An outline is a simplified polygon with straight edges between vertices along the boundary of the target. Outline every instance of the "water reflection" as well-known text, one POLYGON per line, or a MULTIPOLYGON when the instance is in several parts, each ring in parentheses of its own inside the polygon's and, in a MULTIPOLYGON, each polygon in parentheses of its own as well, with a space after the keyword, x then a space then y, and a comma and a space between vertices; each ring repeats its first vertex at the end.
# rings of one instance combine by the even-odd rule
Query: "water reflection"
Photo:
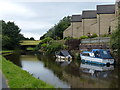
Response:
POLYGON ((109 75, 111 70, 114 70, 114 66, 112 65, 111 64, 108 68, 106 65, 102 66, 102 65, 91 64, 85 63, 81 63, 80 68, 81 68, 83 72, 88 73, 92 74, 90 75, 94 77, 105 78, 109 76, 107 75, 109 75))
POLYGON ((13 54, 5 56, 6 59, 11 61, 12 62, 16 65, 20 67, 22 67, 20 58, 20 54, 16 53, 13 54))
MULTIPOLYGON (((39 56, 39 59, 41 60, 38 60, 37 56, 31 55, 33 56, 29 55, 25 55, 23 56, 22 54, 21 59, 23 68, 22 66, 22 68, 32 74, 33 76, 42 80, 53 85, 58 88, 58 87, 65 88, 70 88, 69 84, 68 84, 65 82, 59 79, 59 78, 54 72, 51 68, 50 70, 51 66, 52 65, 53 65, 52 68, 54 68, 58 66, 52 64, 52 62, 48 62, 48 59, 45 59, 43 55, 43 59, 44 58, 43 60, 41 56, 39 56)), ((61 70, 59 74, 62 75, 61 72, 62 74, 61 70)), ((57 70, 58 68, 55 69, 57 70)))
POLYGON ((120 83, 120 67, 115 67, 114 69, 114 66, 106 67, 108 66, 99 66, 82 63, 79 63, 81 62, 77 60, 73 60, 72 62, 67 61, 63 62, 59 62, 59 60, 55 59, 55 57, 51 55, 42 55, 39 54, 35 55, 14 55, 7 57, 10 60, 16 64, 16 65, 21 66, 23 67, 21 68, 27 71, 33 75, 33 76, 42 80, 56 86, 56 87, 67 88, 118 88, 120 83), (11 60, 10 58, 11 56, 11 60))
POLYGON ((54 61, 58 64, 60 64, 60 66, 67 66, 72 62, 70 61, 66 61, 62 60, 62 63, 60 58, 56 58, 56 61, 54 61))

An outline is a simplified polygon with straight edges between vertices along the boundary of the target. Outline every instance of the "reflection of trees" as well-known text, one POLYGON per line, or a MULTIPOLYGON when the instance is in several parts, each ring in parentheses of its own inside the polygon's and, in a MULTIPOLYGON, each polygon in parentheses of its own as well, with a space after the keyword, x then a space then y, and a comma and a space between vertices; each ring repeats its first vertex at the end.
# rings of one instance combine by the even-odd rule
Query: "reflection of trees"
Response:
POLYGON ((71 63, 69 64, 71 65, 67 65, 69 66, 65 68, 65 71, 69 74, 73 76, 73 75, 76 76, 80 76, 80 72, 79 65, 78 63, 73 62, 71 63))
POLYGON ((12 62, 16 65, 20 67, 22 67, 20 59, 20 54, 16 53, 6 56, 5 57, 6 59, 11 61, 12 62))
POLYGON ((110 81, 109 79, 110 83, 109 88, 117 88, 118 86, 118 80, 117 82, 118 78, 118 67, 116 67, 113 72, 112 72, 110 76, 111 76, 110 81))
POLYGON ((37 57, 40 61, 44 62, 44 66, 53 71, 54 74, 61 79, 64 80, 63 75, 63 69, 59 64, 55 63, 55 60, 52 56, 48 55, 42 56, 44 55, 37 55, 37 57))
MULTIPOLYGON (((118 87, 120 89, 120 65, 118 65, 118 87)), ((120 59, 120 58, 119 58, 120 59)), ((119 60, 120 61, 120 60, 119 60)))

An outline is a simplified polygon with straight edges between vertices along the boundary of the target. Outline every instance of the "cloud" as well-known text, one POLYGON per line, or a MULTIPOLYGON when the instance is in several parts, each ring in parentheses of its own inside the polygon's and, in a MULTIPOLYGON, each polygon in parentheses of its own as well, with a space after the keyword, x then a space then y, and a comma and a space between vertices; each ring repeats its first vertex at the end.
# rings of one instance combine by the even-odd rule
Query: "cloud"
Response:
MULTIPOLYGON (((15 2, 17 1, 18 2, 115 2, 117 0, 11 0, 15 2)), ((6 1, 12 1, 10 0, 4 0, 6 1)), ((2 0, 2 1, 3 1, 3 0, 2 0)))
POLYGON ((0 13, 0 18, 8 18, 6 19, 11 18, 15 17, 13 16, 25 17, 30 18, 38 16, 37 15, 37 14, 24 6, 20 5, 20 2, 18 5, 18 3, 4 2, 0 2, 0 11, 1 15, 0 13))
POLYGON ((44 29, 48 29, 52 26, 54 26, 52 24, 45 22, 43 22, 43 23, 39 21, 39 22, 31 20, 32 21, 16 21, 16 22, 19 26, 20 28, 21 26, 21 29, 29 31, 30 30, 37 30, 44 29))
MULTIPOLYGON (((82 10, 87 9, 96 9, 96 4, 101 3, 97 2, 85 3, 84 1, 79 3, 75 1, 74 2, 70 2, 71 0, 67 2, 66 1, 61 2, 62 0, 61 1, 59 0, 55 2, 52 2, 53 0, 50 2, 46 2, 46 0, 42 2, 41 1, 33 0, 35 1, 31 0, 27 1, 28 0, 0 0, 0 19, 2 19, 6 21, 14 21, 16 25, 18 25, 20 27, 21 31, 25 36, 31 38, 29 37, 34 37, 35 39, 39 39, 41 35, 42 35, 46 32, 52 27, 56 24, 65 16, 76 14, 80 14, 82 10)), ((101 2, 103 1, 98 0, 101 2)), ((112 1, 114 0, 110 0, 112 1)))

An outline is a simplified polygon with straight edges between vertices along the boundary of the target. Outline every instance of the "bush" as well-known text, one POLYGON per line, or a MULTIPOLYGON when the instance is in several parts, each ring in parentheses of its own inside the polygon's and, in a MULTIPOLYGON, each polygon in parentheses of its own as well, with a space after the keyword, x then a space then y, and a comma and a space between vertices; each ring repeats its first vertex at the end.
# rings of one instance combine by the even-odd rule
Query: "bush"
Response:
POLYGON ((64 40, 70 40, 74 38, 72 37, 68 37, 70 36, 66 37, 65 36, 64 40))
POLYGON ((54 40, 52 38, 48 37, 44 39, 40 42, 43 43, 48 43, 52 40, 54 40))
POLYGON ((105 34, 100 36, 104 37, 110 37, 112 35, 110 34, 105 34))
POLYGON ((80 39, 86 39, 90 37, 87 36, 81 36, 80 39))
POLYGON ((52 44, 48 45, 47 49, 47 53, 55 53, 57 51, 64 49, 64 46, 62 44, 58 43, 50 43, 52 44))
POLYGON ((95 33, 91 35, 90 38, 94 38, 99 36, 95 33))

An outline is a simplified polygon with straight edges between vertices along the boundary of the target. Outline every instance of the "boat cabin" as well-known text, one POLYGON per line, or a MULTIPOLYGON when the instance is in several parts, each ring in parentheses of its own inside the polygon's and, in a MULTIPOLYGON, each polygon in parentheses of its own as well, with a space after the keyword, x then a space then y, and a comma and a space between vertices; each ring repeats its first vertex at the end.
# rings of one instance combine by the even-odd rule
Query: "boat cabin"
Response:
POLYGON ((95 58, 110 59, 113 59, 112 56, 111 56, 109 51, 102 49, 94 49, 90 52, 91 51, 84 51, 80 54, 82 54, 82 56, 87 56, 95 58))

